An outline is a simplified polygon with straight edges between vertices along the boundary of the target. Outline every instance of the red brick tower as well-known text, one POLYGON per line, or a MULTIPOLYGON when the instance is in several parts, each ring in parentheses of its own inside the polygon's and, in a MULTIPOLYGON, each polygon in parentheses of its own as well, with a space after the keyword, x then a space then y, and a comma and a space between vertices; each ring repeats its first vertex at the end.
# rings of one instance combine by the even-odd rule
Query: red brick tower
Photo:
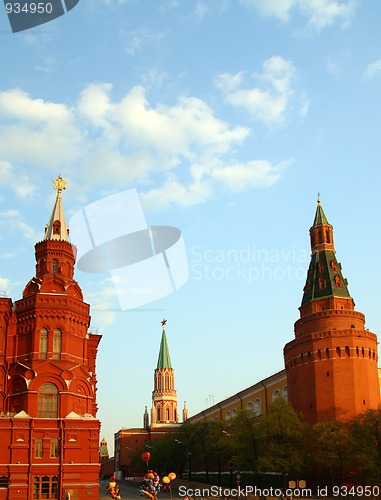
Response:
POLYGON ((346 281, 343 277, 340 264, 336 259, 333 238, 333 228, 328 222, 319 200, 314 221, 310 231, 312 254, 300 311, 300 318, 295 324, 295 339, 285 345, 284 352, 288 386, 288 398, 294 409, 303 414, 307 422, 311 423, 348 419, 370 408, 377 408, 380 403, 380 395, 377 364, 377 336, 364 328, 366 317, 361 313, 354 310, 354 300, 350 297, 346 281))
POLYGON ((61 499, 81 500, 89 497, 98 498, 99 456, 99 422, 96 418, 96 381, 95 368, 97 348, 101 336, 89 334, 88 329, 90 322, 89 305, 84 302, 81 289, 74 279, 75 247, 70 243, 62 205, 61 193, 67 182, 60 177, 54 183, 57 190, 57 198, 42 241, 35 245, 36 274, 25 287, 22 298, 12 305, 11 299, 0 298, 0 403, 2 412, 0 418, 0 480, 9 487, 0 490, 0 500, 24 499, 35 500, 44 498, 61 499))

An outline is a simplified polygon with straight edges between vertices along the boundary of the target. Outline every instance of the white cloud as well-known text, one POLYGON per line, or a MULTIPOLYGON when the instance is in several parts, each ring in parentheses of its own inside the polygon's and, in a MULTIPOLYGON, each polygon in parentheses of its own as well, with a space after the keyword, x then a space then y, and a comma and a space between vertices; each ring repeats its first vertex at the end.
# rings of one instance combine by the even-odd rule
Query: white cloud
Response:
POLYGON ((257 188, 270 187, 279 180, 283 171, 292 162, 289 160, 274 165, 266 160, 256 160, 243 164, 235 164, 218 168, 213 171, 213 177, 217 179, 223 184, 225 188, 235 192, 238 192, 252 188, 257 188))
POLYGON ((378 74, 381 72, 381 59, 378 60, 368 65, 365 71, 364 75, 365 79, 369 80, 373 78, 378 74))
POLYGON ((11 281, 8 279, 0 276, 0 295, 3 295, 4 297, 4 292, 6 292, 10 289, 11 285, 11 281))
POLYGON ((201 1, 197 1, 193 14, 197 21, 197 22, 201 22, 204 18, 208 12, 209 8, 208 7, 205 3, 201 1))
POLYGON ((61 164, 79 160, 81 149, 82 133, 74 123, 74 116, 72 110, 62 104, 46 102, 41 99, 33 99, 26 93, 18 89, 0 92, 0 150, 3 156, 0 160, 17 161, 24 159, 42 166, 50 166, 57 163, 57 158, 61 164), (9 158, 4 158, 5 153, 9 158))
POLYGON ((251 114, 256 119, 269 125, 274 124, 281 124, 285 121, 286 114, 293 101, 294 93, 293 85, 296 78, 296 71, 292 62, 284 59, 279 56, 274 56, 263 63, 263 69, 262 73, 253 75, 260 86, 242 89, 244 77, 242 73, 231 75, 226 73, 218 76, 216 80, 216 85, 222 92, 226 101, 235 106, 243 108, 251 114))
POLYGON ((14 168, 10 162, 6 161, 0 161, 0 186, 10 190, 20 198, 25 198, 30 197, 37 191, 37 187, 32 180, 27 174, 23 173, 18 173, 14 168))
MULTIPOLYGON (((243 143, 251 132, 249 128, 231 124, 216 116, 212 108, 204 101, 195 97, 181 96, 171 105, 158 102, 151 104, 145 87, 137 84, 118 100, 113 100, 111 83, 99 83, 87 86, 71 106, 36 99, 18 89, 0 93, 0 178, 0 185, 8 185, 20 197, 32 195, 36 188, 29 176, 22 173, 22 169, 57 171, 70 178, 71 172, 84 191, 98 184, 113 189, 133 184, 144 186, 146 203, 164 205, 174 203, 186 206, 202 202, 213 196, 216 190, 225 186, 223 168, 240 163, 235 161, 237 147, 243 143)), ((243 75, 225 75, 220 77, 220 86, 226 93, 226 98, 236 105, 244 105, 244 97, 253 96, 248 100, 251 111, 256 112, 259 119, 275 122, 282 121, 293 92, 291 86, 295 73, 292 63, 276 57, 265 62, 263 72, 255 77, 268 89, 258 91, 259 98, 256 102, 255 89, 243 90, 239 88, 243 80, 243 75)), ((250 172, 248 186, 271 185, 271 182, 254 182, 253 164, 248 161, 244 173, 250 172)), ((31 231, 19 221, 17 226, 27 237, 31 237, 31 231)))
POLYGON ((105 278, 94 286, 94 282, 90 284, 90 290, 87 294, 84 290, 85 300, 92 304, 91 313, 92 311, 92 329, 102 328, 113 323, 116 318, 116 312, 119 307, 117 300, 115 288, 111 278, 105 278))
POLYGON ((241 0, 242 4, 253 8, 263 16, 275 17, 282 22, 288 22, 293 13, 299 14, 306 18, 308 25, 316 30, 321 30, 334 24, 337 23, 344 27, 348 26, 351 22, 359 0, 349 0, 345 1, 331 0, 241 0))
POLYGON ((38 241, 38 235, 34 229, 24 221, 22 216, 18 210, 14 209, 7 209, 9 210, 0 211, 0 225, 4 226, 13 231, 17 231, 20 235, 29 240, 34 241, 38 241))
POLYGON ((163 39, 165 35, 163 32, 156 32, 149 30, 145 27, 141 27, 121 34, 125 44, 127 54, 131 56, 135 55, 139 51, 143 45, 145 45, 149 43, 157 45, 159 41, 163 39))

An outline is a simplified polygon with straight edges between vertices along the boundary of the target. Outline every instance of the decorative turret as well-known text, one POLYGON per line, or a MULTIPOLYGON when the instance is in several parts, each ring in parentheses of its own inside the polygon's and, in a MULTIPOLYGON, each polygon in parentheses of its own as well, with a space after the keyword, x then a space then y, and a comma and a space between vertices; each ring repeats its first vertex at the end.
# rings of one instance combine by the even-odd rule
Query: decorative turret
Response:
POLYGON ((186 401, 184 401, 183 413, 182 418, 183 422, 186 422, 188 419, 188 409, 186 403, 186 401))
POLYGON ((354 309, 354 302, 349 293, 346 279, 342 276, 341 266, 336 259, 333 238, 333 229, 327 220, 319 198, 313 225, 310 230, 311 250, 311 259, 309 267, 300 310, 300 318, 295 324, 295 339, 284 346, 284 353, 288 384, 288 397, 295 410, 301 412, 309 423, 334 420, 346 420, 370 408, 377 408, 380 402, 377 363, 377 336, 365 328, 365 316, 354 309))
POLYGON ((149 416, 147 408, 147 406, 145 406, 145 410, 143 416, 143 428, 146 429, 149 427, 149 416))

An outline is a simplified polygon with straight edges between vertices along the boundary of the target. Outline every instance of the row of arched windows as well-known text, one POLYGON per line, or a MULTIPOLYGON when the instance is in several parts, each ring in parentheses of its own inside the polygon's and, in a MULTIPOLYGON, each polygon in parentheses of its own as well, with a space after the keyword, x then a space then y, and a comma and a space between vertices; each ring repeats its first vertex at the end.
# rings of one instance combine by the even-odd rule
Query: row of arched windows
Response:
POLYGON ((173 378, 174 377, 169 374, 165 374, 164 377, 161 373, 157 373, 156 376, 156 386, 157 390, 172 390, 174 387, 173 378))
MULTIPOLYGON (((251 411, 257 416, 262 416, 262 401, 259 397, 254 400, 254 402, 250 401, 247 403, 246 408, 247 411, 251 411)), ((288 399, 288 389, 286 384, 281 390, 277 389, 274 390, 272 396, 272 402, 279 398, 288 399)), ((233 410, 226 413, 225 418, 227 420, 234 418, 238 415, 238 411, 235 407, 233 410)))
POLYGON ((157 421, 159 422, 164 420, 166 421, 170 421, 172 420, 177 421, 177 410, 175 407, 173 410, 173 420, 171 417, 171 408, 167 406, 166 405, 163 409, 160 404, 156 406, 157 416, 157 421))

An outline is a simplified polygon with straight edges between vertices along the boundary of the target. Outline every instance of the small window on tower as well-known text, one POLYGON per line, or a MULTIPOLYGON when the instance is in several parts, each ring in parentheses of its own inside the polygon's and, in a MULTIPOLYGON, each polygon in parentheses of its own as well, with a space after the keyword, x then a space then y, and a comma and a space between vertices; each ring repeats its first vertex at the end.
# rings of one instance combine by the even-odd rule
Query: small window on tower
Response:
POLYGON ((53 273, 57 273, 58 271, 58 262, 57 260, 53 260, 52 265, 52 271, 53 273))
POLYGON ((53 224, 53 234, 55 234, 60 235, 61 223, 59 220, 55 220, 53 224))
POLYGON ((342 281, 339 275, 336 275, 334 279, 335 280, 335 284, 337 288, 341 288, 342 286, 342 281))
POLYGON ((318 280, 318 285, 319 289, 325 289, 326 287, 326 279, 321 275, 318 280))

